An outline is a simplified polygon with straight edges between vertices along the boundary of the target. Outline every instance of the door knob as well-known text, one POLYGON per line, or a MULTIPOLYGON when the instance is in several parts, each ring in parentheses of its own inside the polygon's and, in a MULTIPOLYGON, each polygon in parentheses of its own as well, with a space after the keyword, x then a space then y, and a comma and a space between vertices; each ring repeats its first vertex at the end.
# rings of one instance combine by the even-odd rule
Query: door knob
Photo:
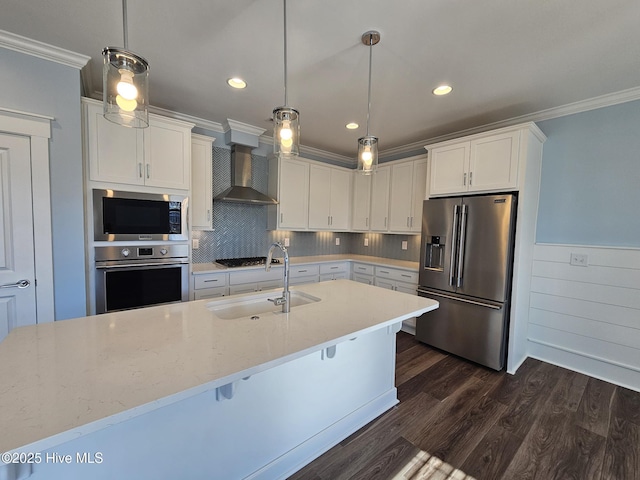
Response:
POLYGON ((25 279, 15 282, 15 283, 0 285, 0 288, 17 288, 21 289, 26 288, 30 286, 30 281, 26 279, 25 279))

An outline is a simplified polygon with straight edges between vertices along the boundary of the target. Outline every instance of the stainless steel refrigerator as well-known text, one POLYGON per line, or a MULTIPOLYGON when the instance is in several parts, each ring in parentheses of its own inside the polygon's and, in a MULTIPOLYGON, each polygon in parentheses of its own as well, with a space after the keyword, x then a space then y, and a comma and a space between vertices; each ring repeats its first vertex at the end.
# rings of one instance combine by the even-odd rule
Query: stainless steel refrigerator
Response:
POLYGON ((423 210, 419 282, 418 295, 439 300, 440 308, 418 318, 416 324, 416 338, 421 341, 496 370, 505 368, 510 304, 513 251, 515 232, 517 195, 513 194, 499 194, 424 200, 423 210))

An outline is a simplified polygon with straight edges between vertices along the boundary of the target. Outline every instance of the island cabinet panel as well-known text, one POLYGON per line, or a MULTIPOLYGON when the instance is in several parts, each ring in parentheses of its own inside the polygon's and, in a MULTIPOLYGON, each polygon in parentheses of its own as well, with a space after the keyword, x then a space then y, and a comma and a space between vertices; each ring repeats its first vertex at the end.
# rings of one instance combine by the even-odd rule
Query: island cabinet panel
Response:
POLYGON ((64 465, 43 462, 33 466, 31 480, 53 480, 75 478, 90 478, 94 480, 109 480, 117 478, 156 479, 160 478, 219 479, 284 479, 397 403, 397 394, 394 386, 395 328, 383 327, 367 334, 313 351, 304 356, 204 392, 56 446, 43 454, 71 455, 74 461, 64 465), (102 464, 79 463, 75 460, 78 452, 101 452, 102 464))

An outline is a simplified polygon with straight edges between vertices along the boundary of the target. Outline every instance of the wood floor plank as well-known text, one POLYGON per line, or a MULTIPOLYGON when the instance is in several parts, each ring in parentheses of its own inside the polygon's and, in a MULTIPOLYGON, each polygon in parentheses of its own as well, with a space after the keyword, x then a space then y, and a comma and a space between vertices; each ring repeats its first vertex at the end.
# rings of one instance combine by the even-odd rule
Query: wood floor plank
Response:
POLYGON ((447 419, 436 428, 418 444, 419 447, 442 460, 455 466, 462 464, 486 434, 495 424, 507 407, 489 397, 484 396, 477 399, 473 406, 458 419, 451 418, 447 419))
POLYGON ((570 424, 565 424, 563 433, 551 455, 551 463, 554 469, 547 478, 554 479, 600 479, 605 451, 606 439, 601 436, 583 428, 570 424))
POLYGON ((498 480, 504 478, 503 475, 508 467, 523 441, 522 438, 517 437, 501 427, 494 425, 487 433, 477 445, 462 464, 461 470, 473 477, 484 480, 498 480))
POLYGON ((349 478, 353 480, 387 480, 393 477, 397 473, 416 455, 421 451, 411 443, 402 437, 398 437, 397 439, 381 452, 370 462, 349 478))
POLYGON ((640 392, 633 391, 619 386, 615 390, 614 399, 611 412, 613 416, 617 416, 625 419, 639 426, 640 426, 640 392))
POLYGON ((506 405, 512 404, 513 400, 520 392, 523 387, 527 383, 530 376, 533 375, 542 364, 539 360, 528 358, 519 369, 515 375, 504 375, 492 390, 489 395, 498 401, 506 405))
POLYGON ((585 391, 577 411, 577 419, 576 424, 601 436, 606 437, 609 429, 609 421, 612 404, 613 395, 615 390, 615 386, 611 384, 595 378, 589 378, 585 391))
MULTIPOLYGON (((444 359, 446 356, 438 351, 432 350, 425 350, 418 346, 411 349, 419 352, 420 353, 409 360, 402 359, 398 359, 396 369, 396 385, 400 385, 419 374, 423 372, 433 365, 444 359)), ((408 351, 402 352, 407 353, 408 351)))
POLYGON ((416 340, 414 336, 401 331, 396 334, 396 353, 400 353, 413 346, 420 343, 416 340))
POLYGON ((640 426, 627 419, 620 417, 614 415, 611 419, 608 437, 604 456, 601 480, 640 480, 640 426))
POLYGON ((564 411, 576 412, 584 393, 589 377, 579 373, 557 367, 560 375, 547 403, 547 408, 551 411, 557 413, 564 411))
POLYGON ((474 364, 462 360, 453 356, 448 356, 417 376, 424 378, 425 384, 425 391, 434 397, 441 400, 445 399, 459 388, 471 376, 476 372, 477 368, 474 364))
POLYGON ((526 436, 533 424, 535 420, 543 409, 561 373, 559 368, 545 363, 537 366, 534 371, 528 372, 525 376, 525 382, 519 386, 517 395, 514 395, 508 409, 499 421, 499 425, 517 436, 522 437, 526 436))

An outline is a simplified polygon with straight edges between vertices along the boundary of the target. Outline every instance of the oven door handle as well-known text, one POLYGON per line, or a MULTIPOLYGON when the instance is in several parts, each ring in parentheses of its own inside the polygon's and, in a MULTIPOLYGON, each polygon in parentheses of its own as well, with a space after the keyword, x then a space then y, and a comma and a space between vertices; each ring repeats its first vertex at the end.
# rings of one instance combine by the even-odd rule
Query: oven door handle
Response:
POLYGON ((96 264, 95 269, 126 269, 142 267, 169 266, 176 266, 187 265, 189 262, 151 262, 149 263, 143 263, 110 265, 100 265, 96 264))

